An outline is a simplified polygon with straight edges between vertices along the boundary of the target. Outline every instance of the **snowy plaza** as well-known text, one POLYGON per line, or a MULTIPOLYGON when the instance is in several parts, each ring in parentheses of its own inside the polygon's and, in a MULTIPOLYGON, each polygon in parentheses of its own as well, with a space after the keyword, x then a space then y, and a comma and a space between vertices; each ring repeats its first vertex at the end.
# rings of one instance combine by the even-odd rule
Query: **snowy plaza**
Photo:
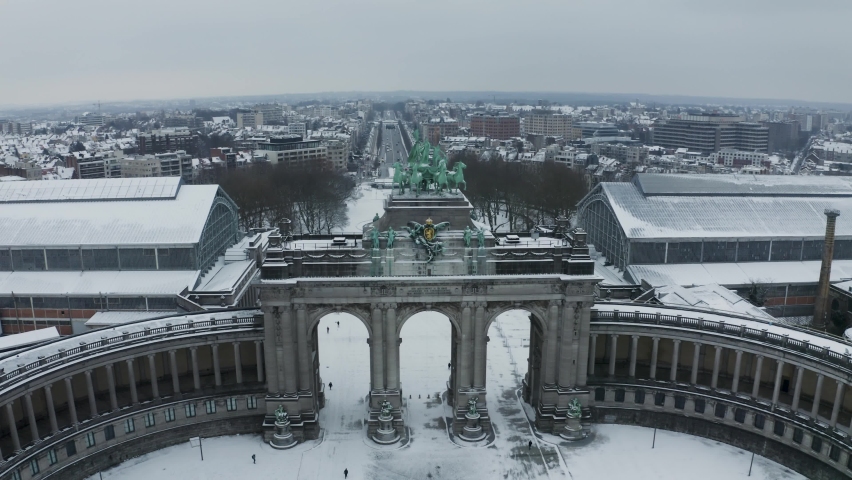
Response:
MULTIPOLYGON (((496 438, 490 446, 464 448, 450 441, 446 421, 453 413, 444 402, 450 355, 450 323, 441 313, 422 312, 407 322, 401 332, 400 361, 405 423, 410 428, 410 440, 406 445, 378 446, 367 438, 365 421, 368 415, 365 399, 370 387, 367 331, 357 319, 347 314, 330 314, 320 322, 320 354, 323 381, 334 386, 326 389, 326 406, 320 412, 322 436, 285 451, 276 451, 255 435, 203 438, 203 463, 199 451, 187 442, 136 458, 102 473, 104 479, 139 480, 157 478, 206 479, 263 478, 290 479, 319 479, 342 478, 344 469, 348 469, 350 479, 502 478, 507 479, 571 478, 575 480, 609 478, 666 479, 718 479, 747 478, 751 453, 707 439, 658 430, 639 427, 601 424, 595 425, 593 439, 580 445, 568 443, 550 435, 535 435, 517 393, 525 374, 529 337, 529 321, 525 312, 512 311, 502 315, 489 329, 488 358, 488 401, 496 438)), ((805 477, 756 455, 751 479, 799 479, 805 477)))

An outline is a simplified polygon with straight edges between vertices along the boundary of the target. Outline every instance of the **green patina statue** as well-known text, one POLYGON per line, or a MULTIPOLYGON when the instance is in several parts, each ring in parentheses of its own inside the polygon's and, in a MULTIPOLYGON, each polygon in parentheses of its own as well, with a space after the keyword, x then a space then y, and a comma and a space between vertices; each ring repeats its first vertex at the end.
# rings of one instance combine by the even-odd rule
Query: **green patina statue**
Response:
POLYGON ((480 228, 477 232, 477 236, 478 246, 484 249, 485 245, 485 232, 484 228, 480 228))
POLYGON ((575 397, 569 402, 568 407, 568 415, 573 418, 577 418, 581 417, 582 413, 582 406, 579 400, 575 397))
POLYGON ((385 248, 392 249, 393 249, 394 241, 395 241, 396 233, 392 227, 389 227, 388 231, 384 234, 387 238, 387 247, 385 248))
POLYGON ((375 222, 379 220, 380 218, 380 217, 377 212, 374 216, 372 221, 375 222))
POLYGON ((288 415, 286 411, 283 406, 284 405, 279 405, 277 409, 275 411, 276 422, 279 423, 284 423, 288 421, 288 415))
POLYGON ((378 229, 374 227, 370 232, 370 236, 373 250, 374 249, 379 249, 380 243, 380 233, 378 229))
POLYGON ((463 235, 464 244, 466 248, 469 248, 470 246, 472 236, 472 232, 468 226, 466 226, 463 235))

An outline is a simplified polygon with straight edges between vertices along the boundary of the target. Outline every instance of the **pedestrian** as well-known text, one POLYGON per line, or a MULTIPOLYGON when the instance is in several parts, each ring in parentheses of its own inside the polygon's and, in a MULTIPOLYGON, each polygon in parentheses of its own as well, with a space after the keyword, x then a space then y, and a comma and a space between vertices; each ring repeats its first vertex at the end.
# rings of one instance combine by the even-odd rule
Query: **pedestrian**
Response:
POLYGON ((451 363, 452 362, 448 363, 448 369, 451 369, 451 363))
POLYGON ((530 440, 528 443, 528 451, 531 450, 531 449, 533 442, 530 440))
POLYGON ((346 479, 348 476, 348 469, 347 467, 344 471, 344 478, 346 479))
POLYGON ((338 321, 336 322, 339 329, 340 323, 339 321, 338 321))
POLYGON ((253 464, 256 464, 256 457, 254 453, 252 456, 253 464))
POLYGON ((329 390, 331 390, 333 386, 333 383, 331 382, 329 382, 329 390))
POLYGON ((327 327, 327 333, 330 333, 330 327, 327 327))

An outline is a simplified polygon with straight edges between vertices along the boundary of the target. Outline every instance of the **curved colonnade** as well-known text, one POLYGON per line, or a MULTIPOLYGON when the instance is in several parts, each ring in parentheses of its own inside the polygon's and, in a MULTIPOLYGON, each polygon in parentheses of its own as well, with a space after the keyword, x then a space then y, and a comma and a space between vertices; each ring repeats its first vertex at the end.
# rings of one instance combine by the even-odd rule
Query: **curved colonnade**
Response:
MULTIPOLYGON (((270 394, 264 364, 264 318, 259 309, 185 315, 138 322, 61 339, 0 359, 0 475, 1 479, 83 478, 126 459, 173 444, 187 441, 189 437, 262 432, 270 394)), ((846 394, 852 381, 852 361, 846 344, 829 337, 721 312, 603 302, 590 307, 588 363, 583 360, 592 422, 634 424, 668 429, 708 437, 750 450, 814 478, 835 478, 852 474, 852 394, 846 394)))
POLYGON ((265 410, 265 388, 262 355, 263 327, 262 316, 258 310, 233 310, 224 312, 181 315, 131 323, 64 338, 26 350, 0 360, 0 478, 17 480, 44 478, 83 478, 130 458, 199 436, 260 432, 265 410))
POLYGON ((755 452, 812 478, 834 478, 852 475, 852 395, 849 386, 852 381, 852 346, 826 335, 715 311, 598 302, 591 310, 588 384, 594 421, 601 423, 621 423, 663 428, 708 437, 755 452))

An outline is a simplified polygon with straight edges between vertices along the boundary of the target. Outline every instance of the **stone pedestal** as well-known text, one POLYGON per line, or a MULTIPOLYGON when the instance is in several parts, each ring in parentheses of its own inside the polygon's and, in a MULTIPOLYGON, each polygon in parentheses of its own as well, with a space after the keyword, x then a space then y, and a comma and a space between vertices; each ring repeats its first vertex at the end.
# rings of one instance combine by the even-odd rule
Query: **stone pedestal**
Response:
POLYGON ((276 449, 288 449, 297 445, 297 442, 290 430, 290 421, 288 419, 282 422, 276 421, 275 424, 275 432, 272 439, 269 442, 272 447, 276 449))
POLYGON ((560 435, 561 438, 570 441, 574 441, 583 439, 589 434, 582 428, 580 417, 576 417, 569 415, 566 419, 566 423, 562 433, 560 435))
POLYGON ((374 441, 380 444, 387 445, 395 443, 400 440, 400 435, 393 426, 393 416, 389 414, 388 415, 380 414, 378 417, 379 427, 376 432, 372 437, 374 441))
POLYGON ((481 440, 486 437, 486 433, 480 424, 480 413, 471 414, 466 412, 465 416, 467 423, 463 428, 460 437, 464 440, 473 442, 481 440))

